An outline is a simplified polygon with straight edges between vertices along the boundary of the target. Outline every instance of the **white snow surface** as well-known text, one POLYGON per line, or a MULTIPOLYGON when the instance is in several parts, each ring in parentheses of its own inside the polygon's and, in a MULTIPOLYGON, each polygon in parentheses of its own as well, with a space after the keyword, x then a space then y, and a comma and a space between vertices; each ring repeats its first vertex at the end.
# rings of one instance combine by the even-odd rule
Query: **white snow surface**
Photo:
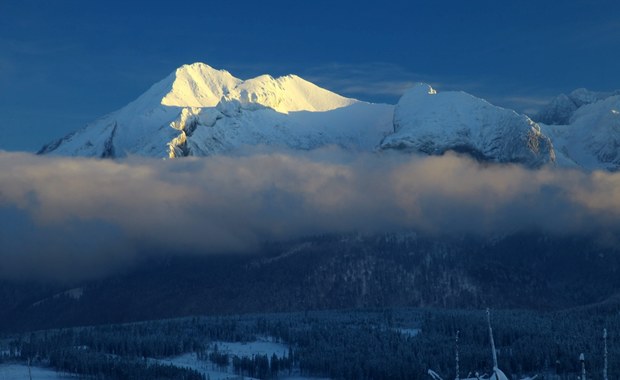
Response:
MULTIPOLYGON (((246 357, 251 357, 257 355, 266 355, 270 358, 275 354, 278 358, 282 358, 288 355, 288 346, 277 342, 272 337, 264 337, 258 340, 244 343, 238 342, 222 342, 224 341, 211 342, 208 351, 212 353, 216 344, 218 348, 218 352, 226 353, 231 356, 246 357)), ((226 368, 219 368, 214 364, 207 360, 200 360, 194 352, 181 355, 165 359, 150 359, 151 361, 167 365, 172 365, 181 368, 186 368, 195 370, 214 380, 240 379, 240 375, 235 375, 231 364, 226 368)), ((278 379, 289 380, 329 380, 324 378, 303 377, 298 373, 288 374, 284 371, 278 375, 278 379)), ((244 379, 252 380, 253 378, 245 376, 244 379)))
POLYGON ((556 98, 538 115, 545 124, 536 123, 526 116, 491 104, 464 92, 437 92, 427 84, 417 84, 402 96, 397 105, 368 103, 344 97, 317 86, 295 75, 276 78, 266 75, 246 80, 238 79, 227 71, 215 69, 203 63, 182 66, 126 106, 87 125, 80 130, 44 146, 38 153, 56 155, 113 158, 135 155, 161 158, 236 153, 248 147, 260 146, 299 150, 310 150, 329 145, 339 146, 347 150, 371 152, 386 150, 440 155, 447 151, 463 152, 483 161, 523 164, 531 168, 550 164, 594 170, 601 169, 616 171, 620 168, 620 103, 620 93, 603 93, 579 89, 556 98))
POLYGON ((503 371, 496 367, 494 367, 493 370, 493 372, 489 378, 489 380, 508 380, 507 376, 505 375, 503 371))
POLYGON ((463 92, 445 92, 439 93, 427 84, 419 83, 402 96, 394 110, 394 133, 386 137, 381 144, 381 149, 394 149, 409 152, 421 152, 431 155, 440 155, 450 150, 461 151, 486 161, 523 163, 534 168, 555 161, 555 154, 550 139, 541 132, 540 126, 524 115, 520 115, 514 111, 495 106, 484 100, 463 92))
POLYGON ((168 77, 150 89, 147 98, 161 98, 161 105, 176 107, 215 107, 223 97, 228 101, 237 99, 241 104, 250 109, 262 106, 270 108, 282 113, 297 111, 327 111, 347 106, 358 101, 346 98, 317 86, 295 75, 289 75, 275 79, 269 75, 263 75, 244 81, 233 76, 228 71, 215 69, 203 63, 195 63, 180 67, 168 77))
POLYGON ((563 166, 575 166, 590 170, 604 169, 611 171, 616 171, 620 169, 620 95, 615 95, 579 107, 571 117, 567 125, 542 125, 543 130, 553 139, 558 153, 558 159, 563 166))
POLYGON ((161 82, 150 89, 147 93, 152 92, 154 97, 160 99, 162 105, 174 107, 214 107, 220 100, 224 96, 244 81, 232 76, 228 71, 215 69, 203 63, 195 63, 190 65, 185 65, 179 68, 173 73, 161 82))
POLYGON ((561 94, 552 99, 550 103, 543 107, 535 117, 536 120, 542 123, 550 125, 562 125, 569 124, 571 118, 577 109, 583 106, 595 103, 599 101, 604 100, 611 96, 620 95, 620 91, 608 92, 596 92, 588 90, 584 88, 580 88, 573 91, 569 94, 561 94))
POLYGON ((266 75, 244 81, 236 78, 226 71, 214 69, 204 63, 183 66, 165 79, 157 83, 137 99, 121 109, 103 117, 78 131, 44 147, 40 152, 72 156, 101 157, 122 157, 130 154, 156 157, 201 156, 231 151, 245 146, 266 145, 296 149, 311 149, 327 145, 339 145, 349 149, 371 150, 391 129, 391 117, 393 109, 391 105, 366 103, 340 96, 293 75, 277 78, 266 75))
POLYGON ((317 86, 295 75, 289 75, 275 79, 268 75, 263 75, 241 83, 225 96, 225 100, 237 100, 244 106, 252 109, 259 105, 270 108, 282 113, 287 113, 297 111, 307 111, 324 112, 348 106, 358 102, 357 100, 346 98, 317 86))
MULTIPOLYGON (((152 359, 152 362, 156 362, 160 364, 195 370, 213 380, 228 380, 236 379, 240 378, 229 370, 219 370, 212 362, 198 359, 196 353, 188 353, 167 359, 152 359)), ((246 379, 252 379, 247 377, 246 377, 246 379)))
POLYGON ((421 329, 417 328, 398 328, 395 330, 403 335, 411 337, 415 337, 419 335, 421 331, 421 329))
POLYGON ((547 105, 541 109, 535 117, 535 119, 539 122, 547 124, 567 124, 575 111, 578 108, 574 101, 565 94, 561 94, 556 97, 547 105))
POLYGON ((75 379, 75 376, 66 375, 51 369, 33 366, 29 369, 27 365, 13 364, 0 364, 0 380, 26 380, 30 379, 30 373, 32 376, 32 380, 62 380, 75 379))
MULTIPOLYGON (((486 374, 478 375, 476 373, 476 377, 470 377, 462 378, 459 380, 508 380, 508 379, 504 372, 497 367, 494 367, 492 372, 490 376, 486 374)), ((434 380, 443 380, 443 378, 436 372, 430 369, 427 372, 430 377, 434 380)), ((525 377, 520 380, 533 380, 538 376, 535 376, 531 378, 529 377, 525 377)), ((469 376, 472 374, 468 375, 469 376)))
POLYGON ((78 300, 82 297, 84 293, 84 289, 81 287, 76 287, 78 288, 73 288, 53 295, 53 296, 38 301, 30 305, 34 307, 41 305, 47 301, 54 299, 57 299, 64 296, 74 300, 78 300))
POLYGON ((239 342, 213 342, 210 346, 212 349, 217 344, 219 352, 226 353, 240 357, 251 357, 254 355, 266 355, 270 358, 275 354, 278 358, 282 358, 288 355, 289 349, 286 345, 276 342, 272 339, 263 339, 245 343, 239 342))

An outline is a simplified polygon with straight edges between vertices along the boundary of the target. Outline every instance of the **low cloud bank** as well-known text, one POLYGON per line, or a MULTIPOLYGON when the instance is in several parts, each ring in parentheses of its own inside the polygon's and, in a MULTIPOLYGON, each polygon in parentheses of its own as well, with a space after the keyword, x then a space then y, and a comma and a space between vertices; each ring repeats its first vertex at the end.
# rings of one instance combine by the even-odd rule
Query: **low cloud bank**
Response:
POLYGON ((120 161, 43 157, 22 153, 0 153, 0 278, 80 279, 106 275, 122 269, 150 251, 206 254, 255 251, 261 241, 287 239, 319 233, 383 232, 413 229, 433 234, 504 234, 526 229, 538 229, 555 234, 616 232, 620 223, 620 174, 557 169, 528 170, 518 166, 483 165, 461 156, 421 157, 406 155, 352 154, 331 148, 312 152, 249 153, 239 157, 223 156, 162 161, 152 159, 132 158, 120 161))

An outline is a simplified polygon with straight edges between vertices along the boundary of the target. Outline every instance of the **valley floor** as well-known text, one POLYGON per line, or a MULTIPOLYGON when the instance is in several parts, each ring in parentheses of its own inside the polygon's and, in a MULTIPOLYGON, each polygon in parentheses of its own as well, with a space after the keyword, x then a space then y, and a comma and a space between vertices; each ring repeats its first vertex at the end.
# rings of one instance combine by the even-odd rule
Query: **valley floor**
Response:
POLYGON ((50 379, 59 380, 75 379, 75 376, 73 376, 56 371, 52 369, 39 367, 31 367, 29 372, 28 365, 16 364, 0 364, 0 380, 52 380, 50 379))

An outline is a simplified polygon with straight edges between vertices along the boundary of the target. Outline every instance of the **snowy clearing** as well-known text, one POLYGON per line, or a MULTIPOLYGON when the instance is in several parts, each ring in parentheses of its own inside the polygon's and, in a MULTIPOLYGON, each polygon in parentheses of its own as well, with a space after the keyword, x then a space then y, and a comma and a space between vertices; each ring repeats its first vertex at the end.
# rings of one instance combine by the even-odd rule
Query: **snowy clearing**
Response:
POLYGON ((210 351, 212 351, 216 344, 219 352, 226 353, 240 357, 251 357, 254 355, 266 355, 270 357, 275 354, 278 358, 282 358, 288 355, 289 350, 288 346, 277 342, 270 338, 265 338, 252 342, 243 343, 241 342, 214 342, 210 346, 210 351))
POLYGON ((414 337, 418 335, 421 331, 421 329, 417 328, 397 328, 396 331, 402 334, 410 337, 414 337))
MULTIPOLYGON (((287 357, 289 349, 288 346, 274 341, 272 337, 265 337, 256 341, 243 343, 241 342, 229 342, 217 341, 210 344, 208 352, 213 352, 216 345, 218 352, 240 357, 250 357, 258 355, 265 355, 268 357, 275 355, 279 358, 287 357)), ((209 360, 202 360, 198 358, 196 353, 189 353, 166 359, 151 359, 160 364, 173 365, 180 368, 186 368, 195 370, 213 380, 220 380, 239 379, 243 378, 233 372, 232 364, 223 369, 217 367, 214 363, 209 360)), ((293 374, 288 376, 283 374, 277 377, 284 380, 330 380, 326 378, 314 378, 301 376, 293 370, 293 374)), ((253 378, 244 375, 244 379, 252 380, 253 378)))
MULTIPOLYGON (((0 380, 26 380, 30 379, 28 366, 17 364, 2 364, 0 367, 0 380)), ((31 367, 32 379, 35 380, 46 380, 50 379, 61 380, 76 379, 73 377, 57 372, 52 369, 37 367, 31 367)))

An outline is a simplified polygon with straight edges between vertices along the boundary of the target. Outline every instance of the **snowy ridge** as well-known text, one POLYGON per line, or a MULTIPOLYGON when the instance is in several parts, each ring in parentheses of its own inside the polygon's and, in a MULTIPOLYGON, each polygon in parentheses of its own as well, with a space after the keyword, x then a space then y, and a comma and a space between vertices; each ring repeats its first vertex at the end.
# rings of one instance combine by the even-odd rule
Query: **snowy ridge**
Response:
POLYGON ((564 166, 576 166, 591 170, 604 169, 611 171, 616 171, 620 169, 620 94, 579 107, 575 111, 566 125, 542 125, 543 129, 551 136, 559 152, 559 158, 564 166))
POLYGON ((242 82, 241 80, 232 76, 228 71, 222 70, 217 70, 207 65, 200 63, 196 63, 191 65, 185 65, 179 68, 172 74, 164 80, 166 87, 170 87, 169 93, 164 94, 161 100, 162 105, 178 107, 212 107, 216 105, 223 96, 242 82))
POLYGON ((243 82, 235 88, 225 97, 225 101, 237 100, 245 107, 252 109, 254 104, 270 108, 282 113, 286 113, 298 111, 305 111, 322 112, 348 106, 359 101, 352 99, 346 98, 319 87, 295 75, 289 75, 275 79, 267 74, 243 82))
POLYGON ((319 87, 295 75, 276 78, 266 75, 243 81, 224 70, 217 70, 203 63, 182 66, 163 80, 157 83, 130 104, 61 139, 44 146, 38 153, 105 158, 122 157, 131 154, 158 157, 179 157, 193 155, 208 155, 230 151, 249 145, 266 145, 296 149, 311 149, 334 144, 350 149, 371 150, 391 129, 392 105, 366 103, 344 97, 319 87))
POLYGON ((605 99, 611 96, 620 95, 620 91, 610 92, 596 92, 590 91, 584 88, 580 88, 573 91, 569 94, 561 94, 551 100, 549 104, 542 108, 534 118, 538 122, 550 125, 562 125, 569 124, 572 117, 577 109, 588 104, 592 104, 605 99))
POLYGON ((402 96, 397 105, 367 103, 344 97, 317 86, 295 75, 276 78, 266 75, 246 80, 238 79, 227 71, 215 69, 203 63, 182 66, 126 106, 89 124, 82 129, 44 146, 38 153, 45 154, 110 158, 138 155, 162 158, 209 155, 234 152, 244 147, 261 145, 280 148, 307 150, 334 144, 348 150, 370 152, 388 150, 436 155, 451 151, 464 153, 483 161, 521 164, 531 167, 550 165, 613 170, 620 168, 620 141, 618 116, 620 93, 599 93, 581 89, 557 97, 533 120, 512 110, 498 107, 464 92, 438 92, 428 85, 418 84, 402 96))
POLYGON ((372 150, 378 141, 391 130, 390 118, 394 108, 389 105, 358 103, 347 107, 325 112, 296 112, 288 114, 279 113, 269 108, 246 110, 238 100, 220 102, 216 108, 202 109, 194 109, 189 128, 185 125, 184 130, 192 131, 184 137, 178 138, 169 143, 171 157, 192 156, 202 156, 230 152, 243 147, 260 145, 301 150, 309 150, 328 145, 337 145, 349 150, 366 151, 372 150))
POLYGON ((561 94, 556 97, 534 117, 540 122, 542 130, 553 140, 557 153, 557 161, 560 166, 576 167, 588 170, 597 170, 602 169, 612 171, 620 170, 620 91, 608 92, 594 92, 582 88, 572 91, 569 95, 561 94))
POLYGON ((483 100, 463 92, 445 92, 439 93, 427 84, 417 84, 402 96, 395 108, 394 117, 394 133, 386 137, 381 144, 381 149, 392 149, 410 152, 414 151, 432 155, 440 155, 450 150, 463 152, 485 161, 508 162, 522 163, 532 167, 554 162, 555 154, 550 140, 541 133, 540 127, 525 115, 519 115, 514 111, 495 106, 483 100))
POLYGON ((154 98, 161 97, 160 105, 175 107, 214 107, 221 101, 227 101, 238 100, 246 109, 254 109, 264 107, 271 108, 279 112, 284 113, 299 111, 327 111, 351 105, 357 100, 346 98, 321 88, 295 75, 274 78, 269 75, 263 75, 244 81, 233 76, 226 70, 217 70, 203 63, 181 66, 176 71, 163 81, 162 85, 167 92, 163 95, 158 93, 160 88, 152 90, 154 98))

